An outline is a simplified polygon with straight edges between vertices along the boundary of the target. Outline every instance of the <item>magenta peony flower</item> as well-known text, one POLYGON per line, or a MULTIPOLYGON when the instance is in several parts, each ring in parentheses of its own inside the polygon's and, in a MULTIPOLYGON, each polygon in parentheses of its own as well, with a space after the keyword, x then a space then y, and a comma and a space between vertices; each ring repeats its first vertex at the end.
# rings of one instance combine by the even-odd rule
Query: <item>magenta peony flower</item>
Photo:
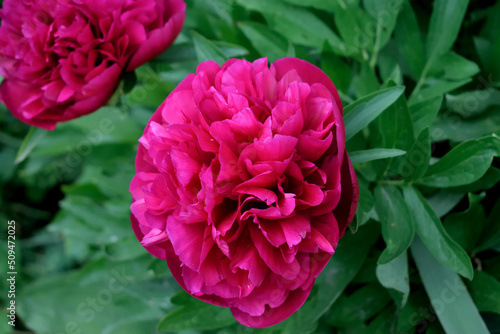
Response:
POLYGON ((174 40, 181 30, 185 15, 185 3, 181 0, 5 0, 0 11, 0 74, 5 78, 0 87, 0 99, 17 118, 26 123, 53 131, 58 122, 66 121, 93 112, 106 103, 115 90, 124 71, 131 71, 162 53, 174 40))
POLYGON ((130 190, 133 196, 131 211, 132 226, 140 242, 152 254, 166 261, 176 280, 190 294, 203 301, 230 308, 238 322, 251 327, 264 327, 276 324, 293 314, 304 302, 312 289, 315 279, 327 263, 355 213, 358 197, 357 179, 345 149, 345 133, 340 99, 333 83, 320 69, 305 61, 293 57, 276 60, 268 69, 267 59, 259 59, 252 63, 232 58, 221 67, 213 61, 202 62, 197 69, 197 74, 187 76, 156 111, 141 137, 136 162, 137 175, 132 180, 130 190))

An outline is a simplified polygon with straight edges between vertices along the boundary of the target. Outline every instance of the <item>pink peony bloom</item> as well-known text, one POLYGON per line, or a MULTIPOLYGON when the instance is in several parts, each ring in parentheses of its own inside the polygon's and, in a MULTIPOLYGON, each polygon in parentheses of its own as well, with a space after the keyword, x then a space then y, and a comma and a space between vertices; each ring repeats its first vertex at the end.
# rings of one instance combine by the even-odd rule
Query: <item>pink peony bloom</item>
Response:
POLYGON ((339 240, 354 216, 358 199, 357 179, 345 149, 345 133, 340 99, 334 85, 322 71, 308 62, 294 58, 282 58, 268 67, 267 58, 251 62, 231 58, 221 67, 213 61, 202 62, 197 69, 197 74, 187 76, 156 111, 141 137, 136 162, 137 175, 133 178, 130 188, 133 198, 131 219, 133 228, 142 245, 152 254, 166 261, 176 280, 189 293, 202 301, 230 308, 235 318, 244 325, 252 327, 271 326, 289 317, 304 303, 312 288, 315 280, 333 254, 339 240))
POLYGON ((31 125, 53 130, 58 122, 66 121, 93 112, 106 103, 115 90, 124 71, 131 71, 162 53, 174 40, 181 30, 185 15, 185 3, 181 0, 5 0, 0 11, 0 74, 5 78, 0 87, 0 99, 18 119, 31 125))

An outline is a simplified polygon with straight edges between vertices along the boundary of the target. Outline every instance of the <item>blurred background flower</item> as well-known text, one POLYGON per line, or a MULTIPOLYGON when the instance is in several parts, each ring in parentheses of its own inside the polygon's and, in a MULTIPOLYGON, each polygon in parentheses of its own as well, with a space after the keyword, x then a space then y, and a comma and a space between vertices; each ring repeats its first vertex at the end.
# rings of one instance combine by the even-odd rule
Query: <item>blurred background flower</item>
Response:
POLYGON ((26 123, 50 130, 54 129, 57 123, 69 120, 92 112, 106 104, 118 86, 124 71, 131 71, 162 53, 174 40, 181 30, 185 15, 185 5, 182 0, 96 1, 92 0, 80 1, 55 0, 41 1, 28 1, 6 0, 0 12, 0 72, 4 79, 0 87, 0 99, 17 118, 26 123))

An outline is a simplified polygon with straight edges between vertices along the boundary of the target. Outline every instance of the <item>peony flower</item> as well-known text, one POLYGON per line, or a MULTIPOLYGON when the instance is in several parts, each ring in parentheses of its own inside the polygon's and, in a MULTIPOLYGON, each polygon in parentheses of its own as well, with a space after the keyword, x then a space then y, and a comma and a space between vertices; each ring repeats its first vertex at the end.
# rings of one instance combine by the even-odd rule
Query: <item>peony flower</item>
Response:
POLYGON ((162 53, 174 40, 181 30, 185 15, 185 3, 181 0, 5 0, 0 11, 0 74, 5 78, 0 87, 0 99, 18 119, 31 125, 53 130, 58 122, 66 121, 93 112, 106 103, 115 90, 124 71, 131 71, 162 53))
POLYGON ((213 61, 202 62, 197 69, 197 74, 188 75, 154 113, 140 140, 136 162, 136 174, 131 182, 130 190, 133 196, 131 221, 137 238, 150 253, 166 261, 177 282, 191 295, 203 301, 230 308, 235 318, 244 325, 252 327, 271 326, 289 317, 304 303, 313 286, 315 279, 327 263, 355 213, 358 197, 357 179, 345 149, 345 133, 339 96, 332 82, 320 69, 305 61, 294 58, 279 59, 269 67, 265 58, 251 62, 231 58, 221 67, 213 61))

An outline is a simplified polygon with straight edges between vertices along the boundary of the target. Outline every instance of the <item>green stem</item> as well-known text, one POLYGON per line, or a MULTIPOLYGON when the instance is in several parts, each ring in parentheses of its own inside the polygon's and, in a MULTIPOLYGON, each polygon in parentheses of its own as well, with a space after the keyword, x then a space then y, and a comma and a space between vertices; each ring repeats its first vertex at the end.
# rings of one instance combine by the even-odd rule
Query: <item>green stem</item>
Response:
POLYGON ((370 60, 369 65, 372 70, 374 70, 375 67, 377 62, 378 54, 379 53, 381 38, 382 26, 378 21, 377 28, 376 37, 372 55, 370 60))
POLYGON ((428 70, 429 71, 431 63, 430 59, 426 64, 416 85, 409 98, 409 100, 413 99, 416 97, 424 83, 427 75, 428 70))
POLYGON ((408 185, 411 183, 404 180, 380 180, 379 182, 380 184, 395 185, 399 185, 401 186, 408 185))

